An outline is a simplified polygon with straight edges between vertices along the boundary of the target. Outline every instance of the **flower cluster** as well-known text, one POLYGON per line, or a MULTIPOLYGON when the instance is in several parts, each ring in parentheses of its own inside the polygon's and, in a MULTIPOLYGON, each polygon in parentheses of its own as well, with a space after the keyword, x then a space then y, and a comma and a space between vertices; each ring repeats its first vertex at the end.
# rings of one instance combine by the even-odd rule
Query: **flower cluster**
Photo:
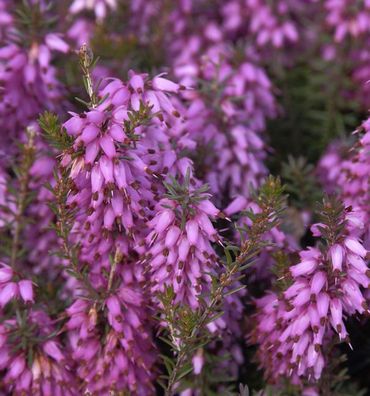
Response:
POLYGON ((366 247, 368 247, 370 231, 368 226, 370 217, 368 204, 370 196, 370 187, 368 173, 370 166, 370 124, 368 118, 354 134, 357 139, 357 143, 353 149, 340 150, 335 146, 330 148, 321 160, 318 169, 319 175, 322 175, 322 182, 328 192, 337 191, 343 199, 346 204, 351 206, 361 213, 362 221, 366 226, 358 234, 363 236, 366 247))
POLYGON ((260 394, 330 394, 344 385, 347 394, 355 394, 344 375, 334 373, 332 365, 339 343, 353 344, 355 360, 358 340, 351 328, 369 325, 352 319, 369 313, 370 183, 370 119, 364 121, 349 140, 344 133, 354 129, 369 108, 370 0, 179 0, 72 0, 65 2, 38 0, 0 0, 0 391, 3 395, 154 395, 161 384, 166 395, 234 394, 236 379, 249 384, 260 383, 248 361, 254 354, 266 379, 260 394), (326 193, 320 221, 315 216, 312 205, 326 193), (278 175, 286 185, 286 197, 278 175))
MULTIPOLYGON (((98 302, 88 301, 78 297, 67 310, 69 318, 65 326, 68 331, 73 360, 79 364, 77 374, 83 384, 85 391, 101 394, 110 391, 117 391, 128 390, 135 393, 146 395, 152 394, 153 388, 152 383, 153 371, 152 367, 155 360, 154 350, 147 324, 148 318, 145 302, 139 283, 131 268, 133 263, 129 263, 122 266, 122 270, 115 274, 115 289, 105 299, 98 302)), ((107 281, 102 277, 94 276, 94 287, 99 290, 107 290, 107 281)))
POLYGON ((73 153, 68 151, 62 161, 63 166, 71 166, 71 175, 76 193, 70 196, 69 204, 87 208, 82 213, 79 222, 87 234, 91 244, 102 226, 108 233, 116 229, 125 229, 127 235, 135 234, 133 217, 143 219, 148 217, 158 197, 158 180, 168 173, 169 169, 176 161, 176 153, 169 145, 170 132, 166 132, 173 118, 180 116, 165 94, 162 85, 168 84, 172 90, 178 90, 179 86, 161 77, 157 77, 150 84, 150 88, 144 88, 144 80, 146 76, 132 73, 127 86, 117 79, 112 81, 99 93, 104 102, 82 115, 74 113, 64 126, 68 134, 74 138, 73 153), (149 126, 142 126, 148 120, 149 126))
POLYGON ((216 242, 219 237, 210 219, 216 218, 221 213, 209 200, 209 196, 196 189, 191 189, 190 180, 187 180, 184 186, 177 185, 168 187, 172 195, 161 200, 156 209, 157 215, 148 223, 148 227, 151 231, 146 238, 148 248, 144 259, 149 267, 152 285, 151 290, 154 295, 159 292, 164 292, 166 286, 173 286, 176 296, 175 303, 182 302, 187 303, 190 307, 195 308, 199 305, 198 296, 205 293, 209 287, 211 279, 207 273, 215 273, 218 259, 211 243, 216 242))
POLYGON ((348 36, 356 37, 365 33, 369 33, 370 13, 370 3, 366 0, 355 1, 355 2, 347 0, 325 0, 325 8, 327 12, 327 21, 328 25, 334 28, 334 35, 335 41, 340 42, 344 40, 348 36))
POLYGON ((20 296, 25 303, 34 302, 33 293, 33 288, 32 281, 28 280, 21 280, 16 282, 12 279, 15 277, 15 274, 11 267, 3 263, 0 263, 0 304, 2 308, 10 301, 20 296))
POLYGON ((95 14, 96 20, 102 22, 100 21, 104 20, 109 10, 114 11, 117 6, 117 0, 74 0, 69 9, 72 14, 76 14, 84 10, 92 10, 95 14))
POLYGON ((294 43, 299 39, 297 27, 289 16, 289 15, 293 10, 295 5, 295 1, 280 0, 273 3, 273 5, 264 0, 248 0, 246 2, 249 9, 253 16, 251 20, 250 27, 251 32, 256 35, 257 43, 260 46, 264 46, 269 43, 278 48, 289 42, 294 43))
POLYGON ((318 224, 313 226, 315 235, 330 238, 335 235, 334 239, 328 240, 328 246, 321 249, 314 247, 300 252, 300 262, 290 267, 291 285, 280 295, 272 292, 257 301, 256 326, 250 336, 250 342, 259 343, 258 360, 266 375, 272 381, 276 381, 281 377, 292 377, 293 383, 300 383, 301 378, 319 380, 325 365, 325 354, 335 333, 340 341, 350 342, 344 321, 347 317, 357 314, 364 314, 369 312, 363 292, 370 285, 369 270, 366 261, 367 251, 359 240, 350 233, 354 226, 358 227, 361 222, 354 212, 347 208, 347 213, 338 227, 343 229, 337 236, 330 225, 318 224))
POLYGON ((185 164, 191 165, 190 161, 177 155, 187 143, 187 138, 181 139, 182 130, 178 120, 181 116, 169 99, 167 93, 180 91, 181 87, 160 75, 149 81, 147 75, 130 72, 127 84, 117 79, 112 80, 96 95, 99 102, 82 114, 71 113, 72 117, 64 123, 64 129, 73 140, 72 146, 66 150, 61 161, 62 166, 69 169, 70 192, 66 204, 75 211, 75 222, 71 231, 71 242, 80 244, 79 259, 88 266, 85 279, 78 282, 78 287, 89 301, 78 299, 66 310, 71 317, 67 325, 74 359, 81 364, 78 372, 87 392, 103 392, 113 389, 118 391, 127 390, 141 394, 152 394, 152 366, 155 360, 148 323, 147 296, 142 294, 140 285, 154 282, 154 275, 149 278, 144 275, 144 267, 138 256, 145 244, 145 238, 150 230, 145 225, 153 216, 164 192, 163 180, 170 177, 179 177, 186 172, 185 164), (170 143, 175 135, 178 139, 175 145, 170 143), (102 337, 107 341, 101 344, 102 337), (110 254, 115 251, 114 259, 110 254), (105 324, 102 329, 100 323, 105 324))
MULTIPOLYGON (((57 70, 52 63, 57 53, 65 54, 69 52, 69 46, 60 34, 53 32, 46 32, 41 20, 38 33, 30 37, 24 38, 23 25, 15 27, 9 26, 2 40, 2 45, 0 51, 0 74, 2 97, 0 108, 0 116, 3 121, 3 126, 1 134, 2 139, 8 140, 21 137, 26 127, 37 119, 38 114, 45 109, 59 112, 63 108, 64 96, 65 92, 61 83, 57 77, 57 70)), ((43 4, 36 3, 33 10, 36 19, 38 14, 46 12, 43 4)), ((49 17, 44 14, 45 19, 49 17)))
POLYGON ((52 321, 43 310, 31 310, 26 316, 13 319, 5 320, 0 326, 0 335, 1 339, 0 348, 0 370, 5 370, 2 379, 2 383, 8 394, 30 394, 50 396, 56 394, 78 395, 78 388, 69 357, 60 343, 55 340, 56 332, 52 321))
POLYGON ((200 79, 203 87, 201 92, 193 91, 189 92, 189 98, 192 102, 187 113, 187 122, 190 135, 197 143, 200 157, 204 151, 212 150, 213 156, 209 155, 205 160, 203 166, 198 171, 206 177, 213 193, 219 195, 224 194, 227 188, 231 197, 239 192, 247 196, 250 186, 255 187, 259 186, 266 171, 263 162, 266 156, 266 145, 261 134, 266 124, 266 119, 275 115, 275 104, 271 91, 271 84, 263 69, 251 61, 242 62, 236 69, 231 63, 234 51, 216 46, 207 51, 199 67, 197 74, 189 74, 180 66, 175 68, 176 73, 182 80, 191 84, 191 80, 200 79))

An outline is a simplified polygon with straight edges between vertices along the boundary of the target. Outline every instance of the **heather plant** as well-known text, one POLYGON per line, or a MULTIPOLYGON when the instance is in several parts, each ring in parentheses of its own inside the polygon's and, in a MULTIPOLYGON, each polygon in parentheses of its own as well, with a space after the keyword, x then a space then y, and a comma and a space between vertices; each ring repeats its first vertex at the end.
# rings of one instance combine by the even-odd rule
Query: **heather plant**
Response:
POLYGON ((67 0, 0 0, 0 395, 123 395, 209 396, 218 395, 345 396, 369 394, 369 377, 370 198, 369 43, 370 2, 366 0, 179 0, 67 0))
POLYGON ((285 290, 281 287, 278 293, 269 293, 257 302, 256 329, 252 332, 251 340, 260 343, 258 358, 268 377, 274 381, 279 381, 279 377, 291 377, 293 383, 299 384, 302 379, 319 381, 325 366, 325 356, 333 346, 333 330, 341 341, 350 342, 343 319, 356 313, 365 314, 369 311, 362 289, 367 289, 369 283, 368 270, 365 260, 368 252, 359 241, 350 234, 354 224, 361 227, 361 221, 356 213, 350 208, 345 208, 334 200, 325 200, 321 213, 322 223, 312 225, 314 235, 324 239, 324 245, 310 248, 299 253, 299 262, 289 268, 288 279, 290 286, 285 290))

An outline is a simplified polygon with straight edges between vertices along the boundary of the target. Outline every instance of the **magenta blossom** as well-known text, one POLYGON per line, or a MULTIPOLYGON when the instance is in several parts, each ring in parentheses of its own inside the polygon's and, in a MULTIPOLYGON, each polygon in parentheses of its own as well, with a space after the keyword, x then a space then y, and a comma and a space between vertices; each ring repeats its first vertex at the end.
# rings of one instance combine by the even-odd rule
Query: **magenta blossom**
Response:
POLYGON ((300 382, 299 378, 303 377, 307 379, 319 380, 325 365, 325 346, 336 332, 339 341, 349 342, 349 338, 345 324, 345 319, 350 315, 370 313, 362 290, 369 288, 370 282, 369 275, 370 271, 365 260, 368 252, 357 238, 351 235, 353 213, 349 212, 344 221, 345 228, 342 235, 325 252, 313 247, 301 252, 299 263, 291 267, 292 284, 280 297, 273 293, 268 294, 257 302, 256 326, 251 335, 251 341, 259 344, 258 360, 265 371, 266 376, 276 381, 281 377, 291 377, 293 382, 300 382))

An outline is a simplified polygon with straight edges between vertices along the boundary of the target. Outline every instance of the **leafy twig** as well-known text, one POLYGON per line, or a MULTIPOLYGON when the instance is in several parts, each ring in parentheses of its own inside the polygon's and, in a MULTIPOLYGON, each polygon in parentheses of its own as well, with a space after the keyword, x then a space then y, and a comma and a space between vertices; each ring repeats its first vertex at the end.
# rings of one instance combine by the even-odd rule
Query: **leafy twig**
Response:
POLYGON ((90 48, 84 43, 79 50, 79 62, 83 75, 83 80, 85 88, 90 100, 90 103, 86 103, 86 102, 78 98, 77 99, 88 107, 94 108, 98 106, 99 102, 98 96, 96 92, 97 88, 94 87, 93 80, 91 74, 92 69, 94 68, 99 58, 95 58, 90 48))
POLYGON ((10 264, 13 269, 15 268, 18 255, 20 235, 22 228, 22 219, 29 200, 28 187, 30 175, 30 170, 35 158, 35 147, 34 143, 35 131, 31 128, 27 128, 27 143, 22 146, 20 164, 18 168, 16 168, 17 177, 19 182, 19 192, 16 199, 16 210, 14 218, 14 228, 11 249, 10 260, 10 264))

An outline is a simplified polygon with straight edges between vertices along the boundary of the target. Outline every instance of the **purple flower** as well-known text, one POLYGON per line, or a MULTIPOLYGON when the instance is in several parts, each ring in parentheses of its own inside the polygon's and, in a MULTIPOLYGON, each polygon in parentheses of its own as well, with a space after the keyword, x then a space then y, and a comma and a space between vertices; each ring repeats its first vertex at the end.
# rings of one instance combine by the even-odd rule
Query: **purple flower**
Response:
MULTIPOLYGON (((105 301, 106 308, 98 308, 94 302, 83 299, 77 299, 67 310, 69 317, 66 327, 68 330, 73 359, 78 363, 77 375, 84 383, 84 391, 105 393, 110 390, 113 383, 117 391, 128 391, 149 396, 153 391, 152 378, 153 363, 155 359, 154 350, 150 335, 150 327, 148 321, 148 314, 142 290, 130 266, 123 266, 115 280, 119 282, 116 292, 111 294, 105 301), (98 323, 105 323, 105 329, 100 327, 98 323)), ((102 284, 106 287, 106 281, 101 280, 102 284)))
POLYGON ((370 5, 368 1, 361 1, 354 3, 350 0, 325 0, 325 7, 327 14, 326 20, 329 26, 334 28, 334 37, 336 42, 341 42, 348 36, 357 37, 362 34, 369 32, 370 18, 370 5))
POLYGON ((51 63, 55 51, 66 53, 69 47, 59 35, 53 33, 38 42, 32 42, 29 48, 23 48, 19 44, 9 43, 0 49, 0 76, 3 93, 3 98, 0 105, 0 116, 3 121, 2 139, 7 139, 11 136, 21 136, 28 125, 36 120, 40 112, 46 109, 59 112, 65 102, 62 97, 64 92, 61 84, 57 79, 57 70, 51 63))
POLYGON ((280 377, 290 377, 294 381, 299 381, 299 377, 319 379, 325 364, 324 350, 333 333, 337 333, 339 340, 348 342, 348 334, 344 323, 347 316, 369 312, 363 292, 363 288, 367 289, 370 284, 368 268, 363 259, 367 252, 359 240, 352 236, 348 237, 352 229, 347 217, 354 215, 347 209, 346 218, 343 223, 343 235, 339 236, 336 242, 323 252, 315 248, 311 248, 300 253, 300 262, 290 268, 292 279, 292 284, 284 293, 284 300, 273 293, 268 294, 257 301, 257 313, 255 317, 256 325, 250 336, 250 341, 259 344, 258 359, 267 376, 276 380, 280 377))
POLYGON ((9 301, 18 297, 19 289, 17 283, 13 282, 7 282, 0 285, 0 303, 1 307, 4 307, 9 301))
POLYGON ((19 292, 24 302, 32 302, 34 301, 34 297, 33 290, 32 281, 28 280, 21 280, 18 284, 19 292))
MULTIPOLYGON (((329 191, 337 190, 346 205, 351 206, 354 210, 347 218, 354 234, 363 237, 365 247, 370 248, 370 212, 368 203, 370 196, 370 187, 368 174, 370 167, 370 157, 369 153, 370 147, 370 121, 366 120, 359 129, 354 132, 358 135, 358 144, 354 150, 341 150, 333 146, 321 160, 319 170, 321 174, 325 173, 329 175, 330 181, 325 178, 322 181, 324 186, 327 180, 330 187, 329 191)), ((359 246, 356 240, 349 239, 345 244, 351 251, 351 248, 361 255, 366 254, 361 246, 359 246)))
POLYGON ((1 267, 0 268, 0 284, 9 282, 12 278, 14 274, 12 268, 9 266, 3 263, 0 263, 1 267))
POLYGON ((203 353, 202 349, 199 349, 193 357, 192 359, 193 369, 195 375, 199 375, 201 372, 204 364, 204 360, 203 353))
POLYGON ((218 215, 219 211, 208 199, 206 193, 199 197, 195 189, 194 193, 189 192, 189 203, 186 210, 178 200, 162 199, 157 205, 157 215, 147 224, 151 230, 146 239, 148 249, 144 259, 150 270, 153 296, 159 291, 163 292, 166 286, 173 286, 176 296, 175 302, 183 302, 195 308, 199 305, 198 296, 209 288, 210 282, 210 277, 204 273, 211 271, 215 271, 218 265, 216 255, 211 243, 217 241, 219 237, 210 219, 218 215))
POLYGON ((42 394, 49 396, 56 394, 63 394, 78 395, 79 388, 72 370, 71 360, 66 351, 55 337, 55 329, 50 318, 44 312, 31 310, 21 319, 28 321, 21 326, 18 320, 6 320, 0 327, 0 337, 1 341, 0 352, 0 367, 3 371, 2 384, 6 393, 25 394, 31 392, 35 394, 42 394), (69 361, 66 365, 67 356, 69 361))
POLYGON ((109 9, 115 10, 117 6, 117 0, 74 0, 69 9, 72 14, 76 14, 86 9, 94 11, 97 21, 102 22, 105 18, 107 14, 109 9))
POLYGON ((278 0, 273 3, 271 3, 265 0, 247 0, 246 2, 251 14, 250 29, 252 33, 256 35, 257 43, 260 46, 266 46, 268 43, 275 47, 280 48, 285 44, 291 42, 295 43, 298 39, 298 29, 292 17, 291 19, 289 14, 294 10, 294 2, 285 0, 278 0))

